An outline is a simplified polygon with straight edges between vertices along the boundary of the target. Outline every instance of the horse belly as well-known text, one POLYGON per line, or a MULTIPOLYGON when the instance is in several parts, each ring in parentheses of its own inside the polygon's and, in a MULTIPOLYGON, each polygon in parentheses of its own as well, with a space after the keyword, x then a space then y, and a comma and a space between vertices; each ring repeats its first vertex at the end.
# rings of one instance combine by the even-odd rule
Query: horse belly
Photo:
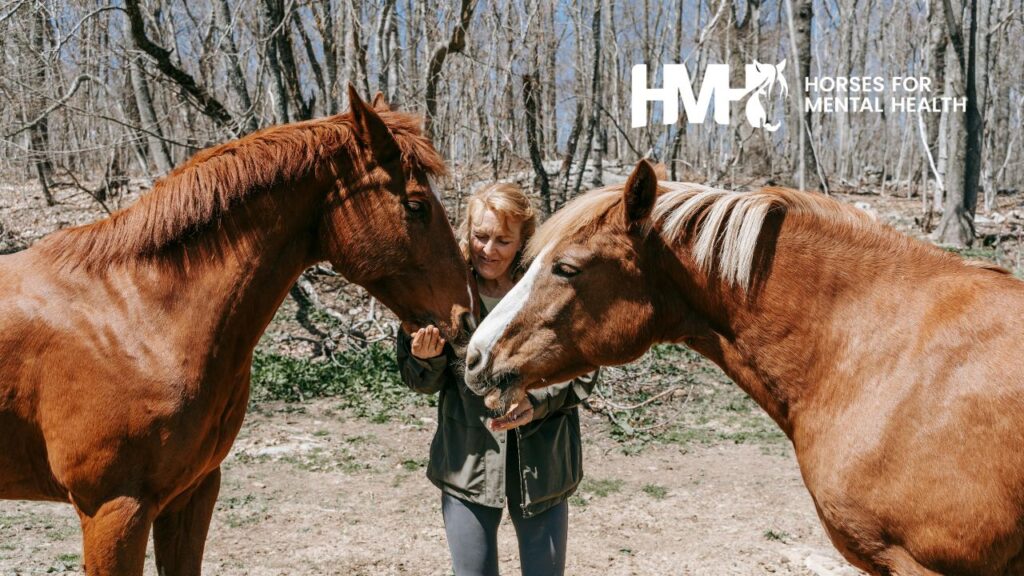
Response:
POLYGON ((827 419, 830 425, 798 434, 797 451, 805 481, 815 500, 821 519, 837 548, 857 563, 882 568, 891 548, 898 545, 923 566, 941 573, 1000 574, 1024 544, 1024 461, 1019 453, 1024 441, 1024 428, 1009 408, 1020 401, 1012 383, 999 387, 989 386, 989 394, 949 395, 940 410, 932 401, 907 400, 888 413, 881 410, 853 410, 827 419))

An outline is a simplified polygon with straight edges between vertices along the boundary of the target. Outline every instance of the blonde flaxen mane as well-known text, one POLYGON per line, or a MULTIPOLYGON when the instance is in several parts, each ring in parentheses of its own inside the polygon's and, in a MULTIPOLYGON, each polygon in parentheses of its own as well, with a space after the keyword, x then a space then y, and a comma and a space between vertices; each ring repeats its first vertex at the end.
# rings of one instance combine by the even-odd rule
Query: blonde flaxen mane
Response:
MULTIPOLYGON (((706 272, 716 269, 722 280, 729 284, 745 289, 751 284, 755 250, 767 215, 774 210, 814 215, 831 224, 873 227, 874 219, 864 212, 821 195, 789 189, 769 187, 750 192, 738 192, 689 183, 659 182, 658 197, 645 232, 656 231, 668 245, 677 245, 686 239, 688 231, 692 231, 690 246, 692 256, 700 269, 706 272)), ((531 260, 546 246, 560 239, 599 225, 622 200, 623 184, 592 191, 575 199, 554 215, 538 230, 527 249, 526 257, 531 260)))

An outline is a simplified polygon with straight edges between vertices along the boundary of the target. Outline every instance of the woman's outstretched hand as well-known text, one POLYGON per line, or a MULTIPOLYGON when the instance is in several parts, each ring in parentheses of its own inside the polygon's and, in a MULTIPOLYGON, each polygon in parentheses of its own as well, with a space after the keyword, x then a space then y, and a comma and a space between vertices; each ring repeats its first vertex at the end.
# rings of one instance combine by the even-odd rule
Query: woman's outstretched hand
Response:
POLYGON ((411 353, 416 357, 425 360, 439 356, 443 351, 445 341, 440 332, 436 326, 428 326, 418 330, 412 334, 411 353))
POLYGON ((489 424, 491 431, 511 430, 526 424, 532 421, 534 416, 534 409, 528 398, 524 397, 522 400, 513 405, 509 411, 501 417, 490 420, 489 424))

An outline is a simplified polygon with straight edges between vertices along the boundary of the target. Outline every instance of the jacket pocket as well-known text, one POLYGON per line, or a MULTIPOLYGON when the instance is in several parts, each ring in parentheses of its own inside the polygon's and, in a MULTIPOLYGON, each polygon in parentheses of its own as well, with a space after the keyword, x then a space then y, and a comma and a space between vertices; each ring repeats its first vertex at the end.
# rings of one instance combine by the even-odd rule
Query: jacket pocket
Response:
POLYGON ((536 430, 521 439, 520 446, 522 460, 520 472, 524 480, 525 498, 524 504, 531 507, 550 500, 560 501, 572 493, 582 478, 582 456, 579 426, 574 414, 555 413, 541 423, 536 430))
POLYGON ((469 426, 455 418, 444 417, 432 442, 430 462, 430 476, 437 481, 471 495, 481 494, 485 486, 485 475, 486 429, 469 426))

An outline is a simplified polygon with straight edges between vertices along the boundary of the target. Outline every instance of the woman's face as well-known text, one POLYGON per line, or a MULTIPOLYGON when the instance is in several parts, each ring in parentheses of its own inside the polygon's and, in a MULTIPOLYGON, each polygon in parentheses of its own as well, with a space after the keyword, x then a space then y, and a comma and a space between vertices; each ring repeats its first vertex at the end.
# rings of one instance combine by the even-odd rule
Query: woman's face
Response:
POLYGON ((522 223, 501 218, 489 209, 485 209, 479 218, 475 218, 471 229, 470 248, 471 263, 478 275, 485 279, 493 280, 508 276, 515 257, 521 246, 520 232, 522 223))

